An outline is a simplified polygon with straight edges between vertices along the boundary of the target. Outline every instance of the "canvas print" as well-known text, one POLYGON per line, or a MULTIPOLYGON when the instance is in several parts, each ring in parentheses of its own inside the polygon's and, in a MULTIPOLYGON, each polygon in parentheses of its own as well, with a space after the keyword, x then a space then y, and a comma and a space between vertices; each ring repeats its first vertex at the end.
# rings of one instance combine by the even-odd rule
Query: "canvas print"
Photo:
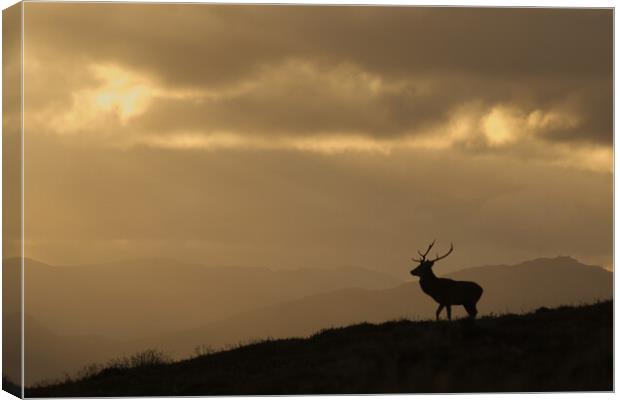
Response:
POLYGON ((581 8, 495 8, 388 6, 23 2, 3 10, 3 389, 20 397, 176 396, 613 391, 613 10, 581 8))

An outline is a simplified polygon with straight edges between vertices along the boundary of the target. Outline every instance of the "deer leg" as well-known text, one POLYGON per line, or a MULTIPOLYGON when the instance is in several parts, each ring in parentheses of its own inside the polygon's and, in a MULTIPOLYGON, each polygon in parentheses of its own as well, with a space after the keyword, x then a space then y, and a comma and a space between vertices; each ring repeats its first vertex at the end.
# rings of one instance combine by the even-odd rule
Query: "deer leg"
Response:
POLYGON ((437 310, 436 311, 436 320, 440 320, 439 319, 440 314, 444 307, 444 305, 443 304, 439 304, 439 306, 437 310))
POLYGON ((451 322, 451 305, 446 305, 447 314, 449 322, 450 320, 451 322))
POLYGON ((477 314, 477 309, 475 303, 471 303, 466 305, 465 306, 467 313, 468 311, 469 316, 471 319, 475 319, 477 314))

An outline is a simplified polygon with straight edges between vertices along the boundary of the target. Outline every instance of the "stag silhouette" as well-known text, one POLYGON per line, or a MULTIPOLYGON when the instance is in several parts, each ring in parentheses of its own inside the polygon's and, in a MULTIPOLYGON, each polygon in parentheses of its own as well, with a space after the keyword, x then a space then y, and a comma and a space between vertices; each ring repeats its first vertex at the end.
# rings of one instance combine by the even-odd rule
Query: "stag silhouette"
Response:
POLYGON ((480 298, 483 292, 483 288, 474 282, 464 281, 457 281, 445 278, 438 278, 434 273, 432 269, 434 263, 446 257, 452 252, 454 248, 452 242, 449 251, 440 257, 437 253, 436 258, 429 260, 426 257, 435 243, 434 240, 428 247, 425 254, 418 250, 418 254, 422 257, 420 259, 412 258, 413 261, 421 263, 417 267, 410 271, 411 275, 419 277, 419 281, 422 291, 434 299, 440 305, 436 311, 436 320, 439 320, 440 314, 444 307, 446 308, 448 320, 451 320, 451 305, 463 305, 471 319, 475 319, 477 312, 476 305, 480 298))

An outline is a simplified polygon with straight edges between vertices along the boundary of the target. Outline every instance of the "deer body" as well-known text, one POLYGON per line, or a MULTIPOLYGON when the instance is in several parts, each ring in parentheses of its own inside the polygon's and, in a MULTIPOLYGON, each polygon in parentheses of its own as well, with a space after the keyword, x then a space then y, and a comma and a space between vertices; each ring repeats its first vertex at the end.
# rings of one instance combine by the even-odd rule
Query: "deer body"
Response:
POLYGON ((451 305, 462 305, 468 313, 470 318, 475 318, 477 314, 477 310, 476 305, 482 294, 484 289, 474 282, 464 281, 457 281, 450 279, 436 277, 432 269, 433 263, 443 258, 452 253, 453 245, 445 255, 427 261, 426 256, 435 242, 432 242, 425 254, 418 252, 422 257, 421 259, 414 259, 414 261, 421 262, 419 266, 411 271, 411 274, 420 278, 420 286, 423 292, 435 300, 439 305, 436 314, 437 320, 444 307, 446 307, 448 319, 451 320, 451 305))

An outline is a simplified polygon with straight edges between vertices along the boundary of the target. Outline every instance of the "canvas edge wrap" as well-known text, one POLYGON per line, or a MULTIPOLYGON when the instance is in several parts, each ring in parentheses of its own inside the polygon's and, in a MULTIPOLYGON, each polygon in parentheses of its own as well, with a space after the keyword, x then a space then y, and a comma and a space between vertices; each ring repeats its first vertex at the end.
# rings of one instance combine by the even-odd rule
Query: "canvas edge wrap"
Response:
POLYGON ((2 244, 3 258, 2 280, 3 284, 3 302, 2 315, 3 319, 2 344, 3 349, 2 366, 3 374, 2 389, 19 397, 23 397, 23 251, 23 83, 23 3, 20 2, 2 11, 2 38, 3 58, 2 78, 3 86, 2 101, 3 125, 2 148, 3 184, 2 188, 3 218, 3 240, 2 244))

